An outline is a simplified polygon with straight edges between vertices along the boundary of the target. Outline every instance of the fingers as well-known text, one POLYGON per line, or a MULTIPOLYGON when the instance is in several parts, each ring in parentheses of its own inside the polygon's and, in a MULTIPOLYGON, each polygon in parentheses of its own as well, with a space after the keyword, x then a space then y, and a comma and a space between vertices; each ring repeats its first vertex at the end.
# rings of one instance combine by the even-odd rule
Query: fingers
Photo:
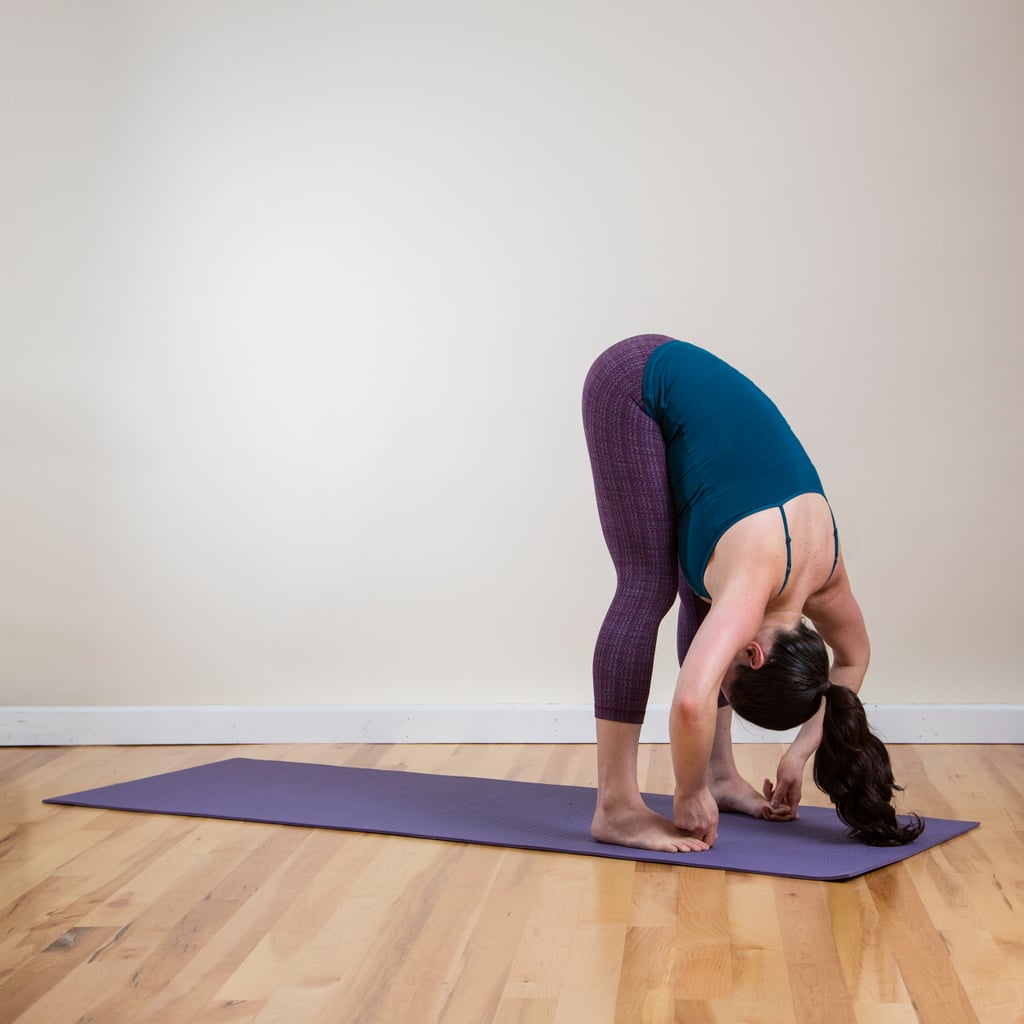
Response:
POLYGON ((718 837, 717 828, 710 830, 691 830, 679 829, 685 841, 697 844, 701 848, 705 850, 713 846, 718 837))
POLYGON ((766 800, 761 809, 760 817, 766 820, 785 820, 788 816, 790 812, 789 806, 770 802, 766 800))
POLYGON ((790 798, 792 788, 784 784, 774 785, 771 780, 766 778, 763 784, 763 793, 766 803, 766 809, 765 818, 775 821, 786 821, 795 819, 797 815, 797 810, 794 802, 790 798))
POLYGON ((717 821, 709 825, 698 825, 692 828, 686 828, 676 825, 682 836, 688 841, 699 844, 704 849, 708 849, 713 846, 718 837, 718 826, 717 821))
POLYGON ((706 785, 703 789, 692 795, 682 796, 677 793, 674 799, 674 823, 684 837, 699 842, 709 849, 718 838, 718 827, 719 813, 717 803, 706 785))
POLYGON ((798 800, 793 800, 793 794, 776 789, 769 803, 770 819, 774 821, 787 821, 795 819, 798 815, 798 800))
POLYGON ((773 787, 769 780, 765 780, 764 794, 775 812, 785 809, 792 811, 794 816, 799 803, 800 791, 798 787, 788 780, 779 780, 778 784, 773 787))

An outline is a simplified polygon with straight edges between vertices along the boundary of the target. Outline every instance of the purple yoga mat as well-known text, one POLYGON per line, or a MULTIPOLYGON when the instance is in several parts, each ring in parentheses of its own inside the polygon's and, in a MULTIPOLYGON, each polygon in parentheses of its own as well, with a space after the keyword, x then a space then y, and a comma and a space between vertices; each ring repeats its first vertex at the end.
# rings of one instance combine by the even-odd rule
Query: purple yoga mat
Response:
MULTIPOLYGON (((924 834, 908 846, 872 848, 852 840, 831 808, 802 807, 797 822, 773 823, 733 814, 721 816, 719 840, 708 853, 666 854, 597 843, 588 834, 596 793, 590 788, 280 761, 233 758, 201 766, 48 799, 47 803, 378 833, 822 880, 845 880, 907 858, 974 828, 979 823, 928 818, 924 834)), ((671 818, 672 797, 648 793, 644 797, 653 809, 671 818)))

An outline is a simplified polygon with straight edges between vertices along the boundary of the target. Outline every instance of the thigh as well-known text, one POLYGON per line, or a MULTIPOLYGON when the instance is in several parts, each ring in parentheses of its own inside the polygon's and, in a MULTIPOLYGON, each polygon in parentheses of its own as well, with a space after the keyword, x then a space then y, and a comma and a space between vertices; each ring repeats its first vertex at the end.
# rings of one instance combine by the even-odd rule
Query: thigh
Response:
POLYGON ((674 583, 676 576, 676 514, 666 463, 665 447, 659 425, 643 411, 642 394, 643 369, 650 352, 669 339, 658 335, 645 335, 618 343, 598 358, 587 377, 583 397, 583 419, 602 530, 616 565, 638 564, 670 573, 674 583))
POLYGON ((679 664, 681 665, 699 627, 710 609, 710 605, 692 591, 680 567, 678 574, 679 609, 677 631, 677 652, 679 664))

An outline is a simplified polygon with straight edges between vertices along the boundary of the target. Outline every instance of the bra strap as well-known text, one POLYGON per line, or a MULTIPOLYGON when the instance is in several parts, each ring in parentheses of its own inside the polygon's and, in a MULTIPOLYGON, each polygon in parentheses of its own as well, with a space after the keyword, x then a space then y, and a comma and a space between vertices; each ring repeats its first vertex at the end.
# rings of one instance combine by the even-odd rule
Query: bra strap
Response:
POLYGON ((779 508, 781 514, 785 534, 787 553, 787 568, 783 584, 776 596, 779 596, 784 591, 791 573, 792 563, 791 538, 788 527, 788 522, 784 508, 781 504, 779 508))
POLYGON ((835 550, 833 566, 828 578, 829 581, 833 576, 838 563, 839 552, 838 531, 834 514, 829 503, 830 514, 832 518, 835 550))

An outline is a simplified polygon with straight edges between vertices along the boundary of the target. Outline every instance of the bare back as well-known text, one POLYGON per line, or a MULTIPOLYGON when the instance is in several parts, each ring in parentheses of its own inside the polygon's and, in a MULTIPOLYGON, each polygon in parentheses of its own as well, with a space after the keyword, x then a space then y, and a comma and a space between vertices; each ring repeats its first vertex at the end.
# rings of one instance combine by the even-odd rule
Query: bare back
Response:
POLYGON ((807 601, 824 592, 837 576, 839 556, 833 518, 827 500, 819 493, 805 493, 793 498, 780 509, 775 507, 752 514, 736 523, 720 538, 705 571, 704 583, 712 599, 741 578, 747 584, 744 588, 770 595, 765 606, 766 611, 802 611, 807 601))

